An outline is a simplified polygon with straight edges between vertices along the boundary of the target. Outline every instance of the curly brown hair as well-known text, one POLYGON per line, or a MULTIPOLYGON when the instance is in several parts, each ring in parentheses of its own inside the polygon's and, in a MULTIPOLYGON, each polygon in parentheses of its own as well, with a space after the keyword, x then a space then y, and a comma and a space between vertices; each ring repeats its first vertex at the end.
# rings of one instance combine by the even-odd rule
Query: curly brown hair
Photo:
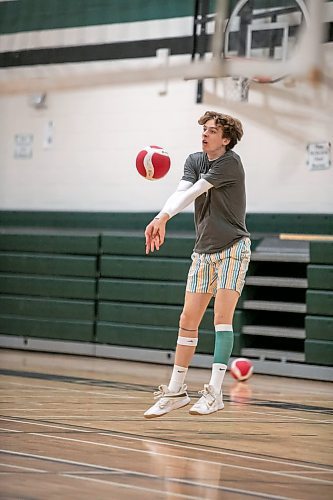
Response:
POLYGON ((215 121, 215 126, 222 126, 222 133, 224 138, 230 139, 230 141, 226 147, 226 151, 232 149, 241 139, 243 135, 243 130, 242 123, 237 119, 229 115, 223 114, 213 111, 206 111, 203 116, 199 117, 198 124, 203 125, 208 121, 212 119, 215 121))

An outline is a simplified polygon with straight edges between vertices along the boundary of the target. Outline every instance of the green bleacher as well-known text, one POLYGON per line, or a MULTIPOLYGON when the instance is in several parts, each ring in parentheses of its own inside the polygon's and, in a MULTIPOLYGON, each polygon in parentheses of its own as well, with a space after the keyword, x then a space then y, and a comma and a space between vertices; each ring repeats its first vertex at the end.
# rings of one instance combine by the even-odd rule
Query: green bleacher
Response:
MULTIPOLYGON (((137 349, 137 359, 140 360, 140 349, 149 350, 153 361, 155 352, 174 352, 179 318, 184 298, 185 284, 194 238, 192 214, 181 214, 170 221, 166 242, 159 252, 146 256, 144 252, 144 228, 154 214, 140 213, 16 212, 4 212, 0 213, 0 337, 6 338, 6 346, 10 345, 9 338, 56 340, 63 342, 80 342, 84 345, 112 346, 127 349, 137 349)), ((327 214, 249 214, 247 220, 252 236, 252 256, 245 289, 237 308, 234 320, 235 341, 233 356, 247 356, 264 366, 297 367, 326 367, 333 365, 333 241, 328 241, 333 234, 333 217, 327 214), (326 235, 328 242, 305 237, 295 241, 279 239, 279 233, 296 233, 304 235, 326 235)), ((213 311, 211 303, 201 324, 197 354, 208 356, 212 354, 214 344, 213 311)))

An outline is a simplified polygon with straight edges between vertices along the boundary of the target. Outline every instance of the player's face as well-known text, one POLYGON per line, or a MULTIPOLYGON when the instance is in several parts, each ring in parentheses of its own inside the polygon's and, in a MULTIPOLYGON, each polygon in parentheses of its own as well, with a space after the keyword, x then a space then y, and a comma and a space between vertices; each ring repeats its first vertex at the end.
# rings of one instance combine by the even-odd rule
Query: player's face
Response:
POLYGON ((221 126, 217 126, 214 119, 210 119, 203 125, 202 138, 202 148, 204 152, 206 152, 209 158, 215 158, 225 153, 225 146, 229 143, 229 139, 223 138, 223 131, 221 126))

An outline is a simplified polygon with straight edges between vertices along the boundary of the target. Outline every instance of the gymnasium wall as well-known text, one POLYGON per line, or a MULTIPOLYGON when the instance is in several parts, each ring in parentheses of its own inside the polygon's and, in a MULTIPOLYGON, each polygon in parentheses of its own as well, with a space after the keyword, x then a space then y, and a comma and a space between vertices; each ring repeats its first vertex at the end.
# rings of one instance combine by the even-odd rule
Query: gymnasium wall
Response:
MULTIPOLYGON (((310 171, 306 163, 307 143, 332 140, 333 124, 325 112, 309 105, 307 90, 300 87, 295 90, 295 100, 272 99, 273 109, 233 107, 221 100, 212 82, 205 82, 205 104, 196 104, 196 81, 170 81, 165 96, 159 93, 166 90, 165 82, 102 87, 85 90, 51 92, 47 94, 45 108, 37 109, 31 105, 32 95, 0 95, 0 210, 59 210, 129 212, 158 210, 181 176, 183 163, 189 153, 200 149, 200 129, 196 120, 207 108, 238 115, 244 124, 245 136, 236 149, 243 159, 247 176, 248 212, 329 213, 333 211, 333 169, 310 171), (146 144, 159 144, 169 151, 172 161, 172 169, 166 178, 157 182, 147 182, 135 172, 135 157, 139 149, 146 144), (32 135, 31 158, 15 158, 16 135, 32 135), (53 144, 47 142, 49 133, 53 144), (282 109, 288 114, 279 116, 282 109)), ((93 58, 99 58, 98 65, 118 65, 149 64, 149 58, 161 44, 164 36, 173 39, 175 57, 189 58, 189 42, 192 28, 191 11, 194 2, 165 2, 169 9, 163 10, 160 2, 123 2, 122 17, 112 18, 112 9, 118 2, 84 2, 81 7, 87 15, 78 15, 71 2, 28 1, 0 2, 1 33, 0 80, 38 67, 45 71, 54 70, 68 74, 70 80, 73 65, 95 65, 93 58), (156 29, 162 26, 164 31, 158 38, 156 29), (149 43, 145 44, 137 42, 145 36, 149 43), (164 15, 178 21, 170 24, 164 15), (108 53, 112 61, 105 62, 108 53), (67 64, 60 64, 61 56, 67 64)), ((259 105, 262 98, 259 92, 250 92, 250 105, 259 105)))

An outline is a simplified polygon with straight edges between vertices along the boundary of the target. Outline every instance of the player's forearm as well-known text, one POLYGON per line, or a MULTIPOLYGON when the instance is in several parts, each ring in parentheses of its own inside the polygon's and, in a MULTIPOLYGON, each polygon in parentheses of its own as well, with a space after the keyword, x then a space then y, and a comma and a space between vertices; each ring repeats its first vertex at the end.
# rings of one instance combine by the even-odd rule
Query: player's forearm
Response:
POLYGON ((180 212, 188 206, 199 196, 210 189, 212 185, 204 179, 200 179, 200 180, 187 189, 185 190, 178 190, 169 197, 162 209, 157 216, 160 220, 162 216, 164 220, 168 220, 180 212), (169 216, 165 219, 165 215, 169 216))

